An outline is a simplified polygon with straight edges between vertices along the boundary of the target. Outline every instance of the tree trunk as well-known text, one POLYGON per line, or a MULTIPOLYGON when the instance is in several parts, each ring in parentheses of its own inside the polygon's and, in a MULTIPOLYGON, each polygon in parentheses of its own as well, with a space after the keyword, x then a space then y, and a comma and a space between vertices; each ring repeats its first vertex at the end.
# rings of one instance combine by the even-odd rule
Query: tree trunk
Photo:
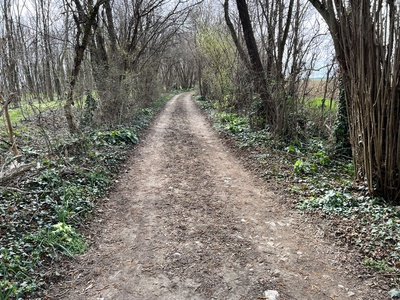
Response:
POLYGON ((5 116, 8 130, 9 137, 12 151, 15 156, 19 154, 19 151, 16 145, 16 143, 14 137, 13 129, 10 116, 9 113, 8 107, 9 105, 15 97, 15 95, 10 95, 8 100, 5 101, 2 95, 0 95, 0 104, 3 104, 3 108, 0 112, 0 117, 4 111, 5 116))
POLYGON ((253 82, 255 86, 255 90, 259 93, 264 106, 264 111, 266 115, 266 122, 273 130, 277 129, 275 127, 277 115, 276 114, 276 108, 273 99, 272 100, 268 88, 268 84, 266 79, 264 69, 260 57, 249 13, 247 4, 245 0, 236 0, 237 7, 242 26, 243 33, 248 53, 250 60, 251 71, 253 79, 253 82))
POLYGON ((73 134, 77 132, 77 128, 72 112, 72 107, 74 104, 73 96, 74 90, 84 56, 85 51, 89 43, 91 37, 93 24, 95 24, 98 13, 100 6, 104 4, 107 0, 98 0, 95 5, 91 8, 89 8, 89 12, 86 14, 80 1, 81 0, 74 0, 77 9, 77 13, 74 14, 74 18, 77 28, 75 50, 74 67, 73 67, 65 106, 64 107, 64 111, 65 115, 68 125, 70 133, 73 134))
POLYGON ((234 27, 231 21, 229 14, 229 0, 225 0, 224 5, 224 14, 226 23, 236 47, 240 58, 246 66, 249 66, 250 64, 248 57, 241 44, 237 35, 234 27))

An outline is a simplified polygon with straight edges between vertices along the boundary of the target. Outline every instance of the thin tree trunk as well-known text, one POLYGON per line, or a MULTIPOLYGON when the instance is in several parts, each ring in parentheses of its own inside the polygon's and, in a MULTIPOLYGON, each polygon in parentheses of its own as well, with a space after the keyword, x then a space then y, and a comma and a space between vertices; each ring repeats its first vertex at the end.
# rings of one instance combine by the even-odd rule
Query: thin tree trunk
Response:
POLYGON ((10 116, 9 113, 8 107, 9 105, 12 101, 15 95, 13 93, 6 102, 1 94, 0 97, 0 103, 3 104, 3 108, 0 112, 0 117, 4 111, 4 114, 6 119, 8 131, 11 147, 12 150, 14 155, 18 155, 19 153, 19 151, 16 145, 16 143, 14 137, 13 129, 10 116))
POLYGON ((239 40, 235 30, 232 22, 231 21, 229 14, 229 0, 225 0, 224 5, 224 12, 225 20, 231 35, 239 54, 239 56, 245 65, 245 66, 249 66, 250 64, 248 57, 239 40))
POLYGON ((274 104, 270 94, 268 90, 268 84, 265 75, 263 66, 260 57, 252 26, 247 4, 245 0, 236 0, 238 10, 240 19, 241 20, 243 33, 247 48, 249 56, 252 73, 253 80, 255 87, 256 91, 260 94, 261 99, 264 105, 264 111, 266 115, 266 123, 271 126, 273 130, 275 130, 276 118, 276 108, 274 104))
POLYGON ((85 51, 89 43, 92 32, 92 28, 96 21, 96 20, 100 6, 104 4, 107 0, 98 0, 94 6, 90 9, 89 13, 85 14, 83 7, 79 0, 74 0, 74 2, 78 11, 78 15, 74 14, 74 18, 77 28, 75 51, 74 66, 72 70, 71 78, 65 106, 64 107, 65 116, 68 124, 69 129, 71 134, 77 133, 77 128, 72 112, 72 107, 74 104, 73 96, 74 90, 84 56, 85 51), (82 18, 86 19, 83 25, 83 28, 81 28, 82 18))

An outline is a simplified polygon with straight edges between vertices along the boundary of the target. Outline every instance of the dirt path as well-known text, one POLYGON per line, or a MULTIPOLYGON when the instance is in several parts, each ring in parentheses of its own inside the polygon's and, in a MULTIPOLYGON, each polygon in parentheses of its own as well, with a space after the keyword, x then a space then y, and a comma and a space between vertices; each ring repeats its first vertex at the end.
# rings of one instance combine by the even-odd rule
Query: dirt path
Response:
POLYGON ((98 229, 99 235, 94 246, 74 263, 70 278, 52 290, 50 295, 55 299, 263 299, 265 290, 278 290, 281 299, 388 299, 387 295, 380 294, 359 279, 348 275, 342 263, 342 253, 316 236, 317 231, 304 224, 296 213, 281 206, 277 196, 268 191, 264 182, 244 169, 235 157, 221 142, 191 99, 190 94, 183 94, 173 98, 167 105, 129 162, 129 169, 120 179, 115 192, 111 194, 98 229))

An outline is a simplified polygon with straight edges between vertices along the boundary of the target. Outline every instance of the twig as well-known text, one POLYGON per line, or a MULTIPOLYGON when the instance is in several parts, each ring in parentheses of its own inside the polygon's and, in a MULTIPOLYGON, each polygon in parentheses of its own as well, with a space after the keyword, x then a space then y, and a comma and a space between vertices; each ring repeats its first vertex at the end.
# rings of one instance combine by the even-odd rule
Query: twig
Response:
POLYGON ((66 291, 56 295, 55 298, 52 299, 61 299, 62 297, 63 296, 70 292, 69 288, 68 290, 67 288, 66 291))
POLYGON ((0 177, 0 183, 3 183, 12 179, 16 177, 20 174, 25 172, 29 170, 34 166, 35 166, 35 163, 31 163, 22 166, 15 171, 11 173, 7 176, 0 177))
POLYGON ((6 141, 2 139, 0 139, 0 141, 6 144, 11 147, 13 145, 7 141, 6 141))
POLYGON ((398 274, 390 274, 386 273, 388 274, 381 274, 382 276, 387 277, 400 277, 400 273, 398 274))
POLYGON ((0 104, 3 104, 3 107, 0 111, 0 116, 2 116, 3 112, 4 112, 6 107, 12 102, 13 98, 11 97, 9 98, 8 99, 8 100, 3 103, 5 104, 1 103, 1 99, 0 102, 0 104))
POLYGON ((11 191, 15 191, 21 193, 27 194, 31 192, 24 191, 20 189, 13 187, 6 186, 2 186, 1 188, 0 186, 0 190, 5 191, 9 190, 11 191))

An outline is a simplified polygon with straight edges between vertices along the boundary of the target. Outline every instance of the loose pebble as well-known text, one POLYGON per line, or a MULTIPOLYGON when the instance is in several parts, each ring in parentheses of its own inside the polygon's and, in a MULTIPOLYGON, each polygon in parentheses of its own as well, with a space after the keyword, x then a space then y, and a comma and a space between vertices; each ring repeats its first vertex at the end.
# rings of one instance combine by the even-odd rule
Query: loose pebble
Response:
POLYGON ((265 298, 269 300, 278 300, 280 299, 279 294, 279 292, 275 290, 268 290, 264 292, 265 298))

